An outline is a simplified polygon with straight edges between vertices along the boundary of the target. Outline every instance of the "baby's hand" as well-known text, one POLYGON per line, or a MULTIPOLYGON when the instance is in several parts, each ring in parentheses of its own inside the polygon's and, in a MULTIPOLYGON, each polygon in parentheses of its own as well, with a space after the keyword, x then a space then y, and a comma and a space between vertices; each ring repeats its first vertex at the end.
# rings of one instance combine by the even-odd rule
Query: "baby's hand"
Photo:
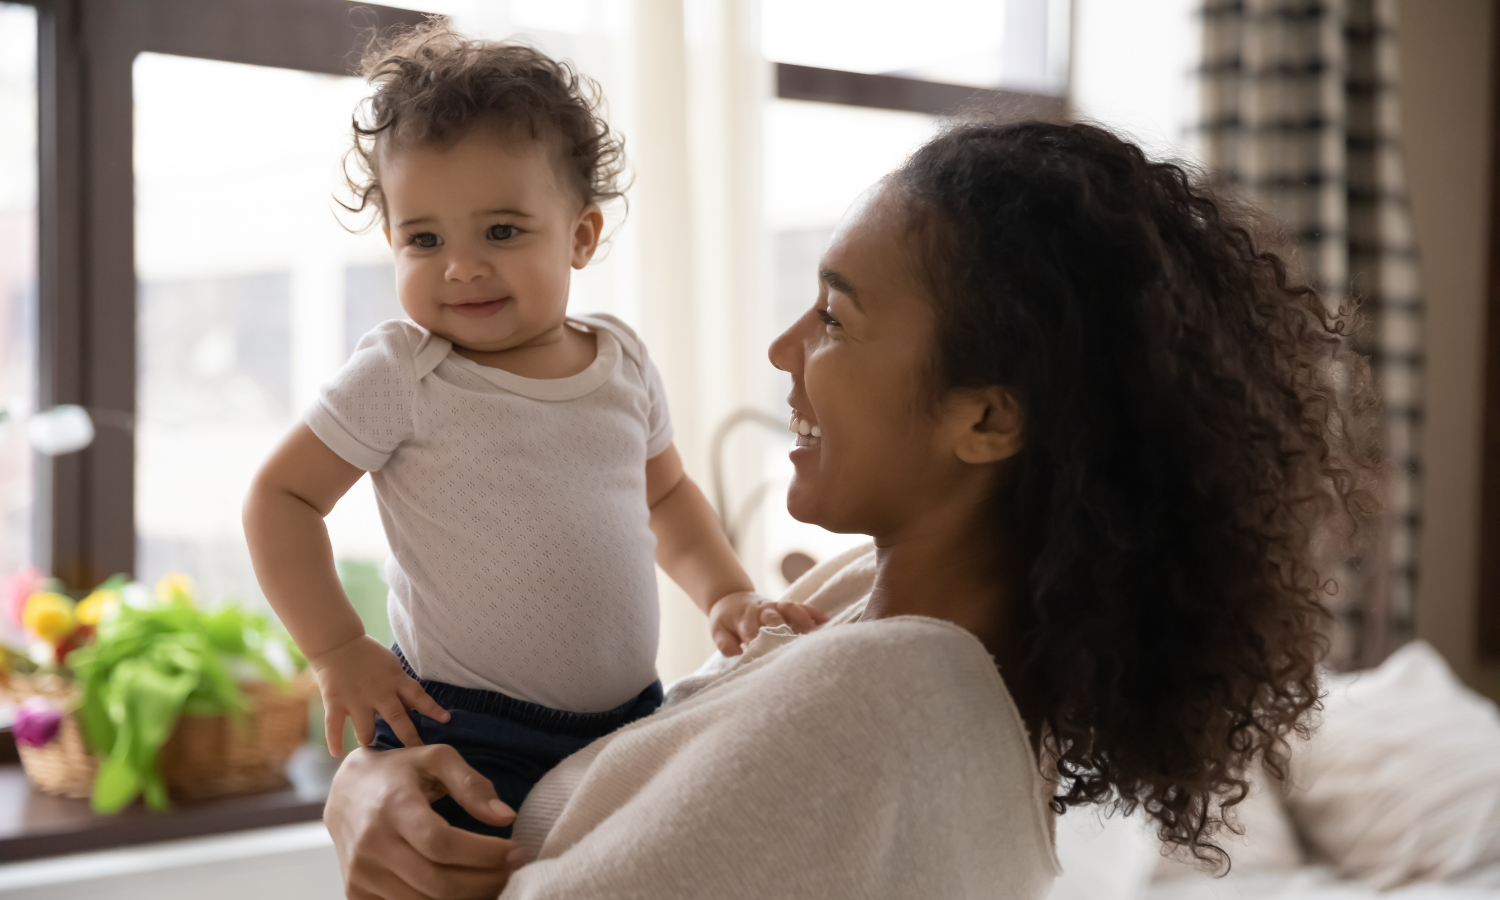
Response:
POLYGON ((390 649, 366 635, 348 642, 309 660, 315 672, 325 707, 325 730, 330 754, 343 754, 343 721, 347 716, 352 722, 359 741, 368 747, 374 740, 374 717, 377 712, 387 723, 404 746, 413 747, 423 744, 407 711, 413 709, 443 723, 451 718, 402 667, 390 649))
POLYGON ((829 620, 824 613, 803 604, 773 601, 753 592, 739 592, 721 597, 709 610, 709 622, 712 638, 721 653, 726 656, 738 656, 746 645, 757 635, 761 627, 788 624, 798 633, 809 633, 829 620))

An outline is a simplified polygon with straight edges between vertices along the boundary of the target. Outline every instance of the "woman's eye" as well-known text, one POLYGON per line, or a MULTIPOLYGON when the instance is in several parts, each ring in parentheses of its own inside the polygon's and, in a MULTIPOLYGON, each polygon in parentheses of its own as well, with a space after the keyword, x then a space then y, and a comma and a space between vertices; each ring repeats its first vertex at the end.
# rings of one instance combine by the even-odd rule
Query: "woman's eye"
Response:
POLYGON ((839 327, 840 323, 825 309, 820 308, 815 310, 817 314, 824 324, 830 327, 839 327))
POLYGON ((515 226, 506 224, 491 226, 486 233, 486 237, 491 240, 504 241, 513 237, 516 231, 515 226))
POLYGON ((422 249, 431 249, 438 246, 439 240, 437 235, 423 232, 412 235, 410 239, 411 244, 422 249))

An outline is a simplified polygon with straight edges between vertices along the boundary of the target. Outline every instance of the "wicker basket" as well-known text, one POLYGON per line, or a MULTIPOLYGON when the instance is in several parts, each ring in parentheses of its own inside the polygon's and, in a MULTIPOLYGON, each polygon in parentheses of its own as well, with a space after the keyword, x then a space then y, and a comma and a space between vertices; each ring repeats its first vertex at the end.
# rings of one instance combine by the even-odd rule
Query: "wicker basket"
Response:
MULTIPOLYGON (((181 716, 172 735, 159 751, 158 764, 170 793, 179 799, 195 799, 275 789, 286 785, 285 762, 308 737, 308 699, 316 685, 304 673, 283 689, 266 683, 248 683, 240 685, 250 705, 241 729, 227 716, 181 716)), ((91 797, 99 760, 88 753, 75 715, 65 715, 56 738, 40 749, 18 744, 18 751, 28 779, 42 791, 71 798, 91 797)), ((56 676, 12 677, 3 690, 15 702, 39 695, 66 709, 77 707, 77 692, 72 682, 56 676)))

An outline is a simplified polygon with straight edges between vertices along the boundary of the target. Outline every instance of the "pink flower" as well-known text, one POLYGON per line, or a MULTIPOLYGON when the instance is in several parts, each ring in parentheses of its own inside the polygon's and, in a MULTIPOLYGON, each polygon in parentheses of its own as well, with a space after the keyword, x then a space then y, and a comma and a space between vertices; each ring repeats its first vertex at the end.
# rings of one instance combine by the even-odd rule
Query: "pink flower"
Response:
POLYGON ((21 625, 24 607, 31 594, 46 590, 46 576, 32 565, 16 572, 6 579, 3 590, 4 615, 17 625, 21 625))
POLYGON ((13 731, 16 741, 29 747, 39 748, 44 746, 56 737, 60 729, 63 713, 50 705, 47 701, 39 697, 31 697, 21 703, 17 710, 17 714, 13 726, 13 731))

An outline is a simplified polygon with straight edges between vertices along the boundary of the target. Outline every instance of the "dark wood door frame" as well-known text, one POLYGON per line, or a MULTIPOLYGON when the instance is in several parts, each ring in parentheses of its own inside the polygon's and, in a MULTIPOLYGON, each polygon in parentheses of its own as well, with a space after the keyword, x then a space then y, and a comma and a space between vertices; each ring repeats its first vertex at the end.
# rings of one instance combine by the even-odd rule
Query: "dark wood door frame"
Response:
POLYGON ((136 277, 134 263, 133 101, 131 68, 138 53, 152 52, 342 75, 349 74, 362 29, 423 21, 421 12, 333 0, 37 0, 39 49, 39 405, 74 403, 103 412, 95 443, 84 452, 55 459, 39 458, 37 491, 38 563, 75 587, 85 587, 114 572, 134 571, 134 431, 118 424, 133 421, 136 396, 136 277))
POLYGON ((1489 232, 1487 321, 1485 331, 1486 348, 1482 466, 1479 593, 1478 602, 1478 650, 1482 659, 1500 661, 1500 15, 1496 15, 1492 31, 1491 86, 1490 182, 1488 188, 1491 207, 1489 232))

